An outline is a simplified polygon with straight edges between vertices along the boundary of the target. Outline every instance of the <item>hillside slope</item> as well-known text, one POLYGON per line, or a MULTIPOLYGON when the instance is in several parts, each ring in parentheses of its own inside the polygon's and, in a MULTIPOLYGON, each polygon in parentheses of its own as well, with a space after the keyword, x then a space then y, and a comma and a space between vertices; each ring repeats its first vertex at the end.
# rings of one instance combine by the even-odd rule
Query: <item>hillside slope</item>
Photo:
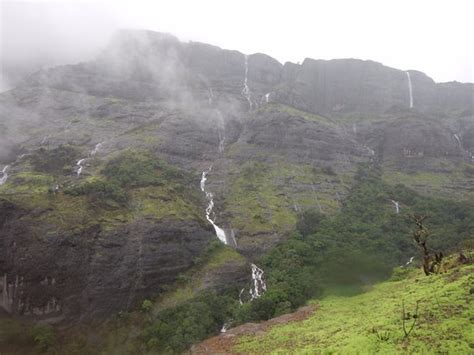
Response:
POLYGON ((252 353, 257 354, 280 353, 304 354, 355 353, 433 353, 470 354, 474 349, 474 326, 472 322, 474 315, 473 301, 474 269, 473 265, 463 265, 449 269, 447 273, 427 277, 418 269, 412 269, 397 276, 404 279, 397 281, 389 281, 376 285, 363 293, 352 296, 329 296, 314 302, 316 309, 308 319, 275 326, 268 330, 263 327, 249 327, 253 332, 234 332, 232 328, 227 333, 208 340, 193 348, 193 353, 212 352, 217 349, 229 353, 252 353), (406 331, 410 329, 414 319, 413 315, 417 315, 416 323, 412 332, 405 338, 402 323, 402 309, 404 303, 406 314, 406 331), (418 301, 418 313, 414 312, 418 301))

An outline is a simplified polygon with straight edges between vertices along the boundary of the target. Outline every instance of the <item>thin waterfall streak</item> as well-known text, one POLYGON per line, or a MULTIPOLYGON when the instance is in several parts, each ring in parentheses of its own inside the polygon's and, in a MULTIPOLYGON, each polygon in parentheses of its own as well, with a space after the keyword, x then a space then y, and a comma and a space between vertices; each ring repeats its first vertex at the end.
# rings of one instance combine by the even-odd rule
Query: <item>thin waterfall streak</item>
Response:
POLYGON ((206 218, 209 223, 214 227, 217 238, 223 243, 227 245, 229 244, 227 240, 225 231, 221 228, 215 224, 214 219, 215 221, 215 214, 213 210, 214 206, 213 195, 211 192, 207 191, 205 187, 208 173, 212 170, 212 165, 208 170, 203 172, 201 176, 200 186, 202 191, 204 192, 208 201, 208 204, 205 211, 206 213, 206 218))
POLYGON ((410 109, 413 108, 413 98, 412 83, 410 74, 407 70, 406 73, 408 81, 409 97, 409 107, 410 109))
POLYGON ((249 105, 249 107, 251 110, 253 106, 251 98, 251 93, 248 84, 248 57, 249 56, 245 55, 245 71, 244 82, 244 86, 242 90, 242 94, 246 99, 249 105))
POLYGON ((2 175, 0 179, 0 186, 4 185, 8 179, 8 174, 7 172, 10 166, 11 165, 6 165, 2 170, 2 175))
POLYGON ((394 204, 396 211, 396 213, 399 214, 400 210, 400 206, 398 201, 392 200, 390 201, 394 204))

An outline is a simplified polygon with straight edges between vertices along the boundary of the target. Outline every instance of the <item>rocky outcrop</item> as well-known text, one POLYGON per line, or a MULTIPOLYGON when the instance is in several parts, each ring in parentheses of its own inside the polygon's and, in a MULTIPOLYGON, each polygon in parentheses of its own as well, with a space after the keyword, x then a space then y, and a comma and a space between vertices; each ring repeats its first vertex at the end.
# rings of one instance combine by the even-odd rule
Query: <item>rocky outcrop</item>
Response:
POLYGON ((99 319, 117 312, 132 309, 143 299, 156 296, 164 286, 173 282, 178 274, 190 268, 194 263, 194 258, 203 252, 212 238, 211 231, 192 221, 165 220, 161 221, 141 220, 106 231, 98 224, 79 230, 59 230, 53 225, 34 225, 35 216, 41 215, 41 211, 19 211, 11 204, 2 200, 0 209, 4 221, 0 229, 0 262, 2 294, 1 301, 2 308, 12 314, 52 319, 99 319))
POLYGON ((277 95, 278 100, 306 111, 335 116, 351 113, 374 114, 381 114, 396 110, 406 111, 410 109, 410 101, 409 80, 411 81, 413 102, 413 110, 433 114, 444 114, 458 110, 472 114, 474 85, 457 83, 436 84, 432 79, 420 72, 411 70, 408 77, 407 72, 387 67, 379 63, 352 59, 324 60, 306 59, 301 66, 289 62, 283 67, 281 88, 277 95))
MULTIPOLYGON (((412 70, 408 72, 388 67, 376 62, 353 59, 321 60, 307 59, 301 64, 287 63, 283 66, 272 58, 263 54, 248 55, 248 83, 252 100, 257 104, 263 102, 267 93, 272 94, 273 99, 308 112, 334 116, 355 113, 377 115, 396 110, 421 112, 440 115, 456 112, 465 115, 472 115, 473 105, 474 85, 454 82, 437 84, 422 72, 412 70), (410 80, 412 89, 413 108, 410 107, 410 80)), ((170 99, 183 101, 206 98, 215 94, 230 100, 229 95, 239 96, 243 88, 245 69, 245 56, 237 51, 224 50, 214 46, 195 42, 183 43, 173 36, 149 31, 120 31, 114 38, 110 45, 95 62, 53 69, 33 75, 27 82, 28 86, 42 84, 61 89, 101 96, 107 95, 136 100, 161 100, 170 99)))

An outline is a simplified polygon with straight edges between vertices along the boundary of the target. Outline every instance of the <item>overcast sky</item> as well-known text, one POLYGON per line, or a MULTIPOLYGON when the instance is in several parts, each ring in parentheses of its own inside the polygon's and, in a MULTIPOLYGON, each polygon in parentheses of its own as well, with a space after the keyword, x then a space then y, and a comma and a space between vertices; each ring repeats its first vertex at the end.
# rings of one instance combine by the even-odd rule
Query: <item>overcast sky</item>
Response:
POLYGON ((92 57, 98 49, 105 44, 110 34, 117 28, 143 28, 172 33, 184 40, 202 41, 249 54, 259 52, 269 54, 283 63, 287 61, 300 62, 307 57, 318 59, 347 58, 371 59, 399 69, 413 69, 423 71, 437 82, 452 81, 473 82, 473 1, 465 0, 436 1, 412 0, 328 0, 324 1, 298 0, 225 0, 113 1, 55 1, 51 2, 35 1, 23 2, 2 0, 1 13, 1 56, 4 68, 26 65, 30 62, 40 62, 46 65, 77 62, 92 57))

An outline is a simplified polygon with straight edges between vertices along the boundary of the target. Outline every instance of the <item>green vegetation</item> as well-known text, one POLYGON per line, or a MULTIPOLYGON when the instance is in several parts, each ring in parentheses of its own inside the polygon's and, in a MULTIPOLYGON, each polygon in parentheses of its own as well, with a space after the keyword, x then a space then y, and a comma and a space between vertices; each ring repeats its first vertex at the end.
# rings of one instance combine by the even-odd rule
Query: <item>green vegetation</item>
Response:
POLYGON ((399 184, 403 184, 427 196, 435 196, 453 200, 471 200, 474 196, 470 188, 472 186, 474 174, 473 175, 474 168, 468 164, 457 164, 446 158, 433 158, 423 157, 423 167, 420 167, 420 161, 417 159, 388 160, 383 163, 383 181, 393 186, 399 184))
POLYGON ((291 164, 276 158, 271 162, 249 161, 236 168, 225 202, 225 207, 232 215, 231 224, 240 231, 241 235, 253 235, 257 233, 267 233, 276 232, 281 233, 293 231, 297 220, 297 210, 320 209, 327 213, 335 213, 339 208, 339 204, 336 198, 337 194, 343 195, 347 188, 342 181, 342 176, 335 175, 334 169, 326 167, 321 168, 308 165, 301 165, 291 164), (307 188, 311 188, 310 193, 307 188))
POLYGON ((64 191, 67 194, 74 196, 81 196, 85 195, 89 196, 94 200, 103 202, 109 200, 109 199, 119 203, 125 203, 128 199, 126 193, 119 185, 112 181, 105 181, 94 179, 93 180, 85 182, 79 185, 72 186, 64 191))
POLYGON ((328 118, 315 114, 300 110, 290 106, 279 103, 271 103, 261 106, 256 112, 263 112, 267 111, 272 113, 276 113, 283 112, 294 117, 299 117, 309 121, 319 122, 328 125, 336 125, 333 121, 328 118))
POLYGON ((141 151, 127 150, 107 163, 102 173, 105 177, 123 187, 134 187, 157 186, 165 184, 170 180, 177 179, 183 180, 185 176, 181 171, 152 156, 149 152, 141 151))
POLYGON ((51 326, 41 325, 37 325, 32 328, 31 335, 36 345, 40 352, 44 352, 54 344, 55 340, 55 335, 53 330, 51 326))
POLYGON ((59 147, 52 149, 39 148, 29 159, 36 171, 41 172, 60 175, 71 170, 79 156, 79 152, 77 148, 69 145, 60 145, 59 147))
POLYGON ((152 310, 153 306, 153 302, 147 299, 143 301, 141 307, 141 311, 145 313, 148 313, 152 310))
MULTIPOLYGON (((362 165, 356 177, 356 183, 338 215, 331 217, 312 209, 299 213, 295 231, 289 239, 274 249, 259 261, 267 276, 268 291, 260 298, 240 306, 236 301, 237 289, 231 288, 220 294, 211 296, 195 292, 195 287, 190 287, 193 277, 182 277, 184 283, 162 300, 155 322, 147 331, 145 337, 148 346, 159 351, 179 352, 183 350, 182 344, 189 345, 215 333, 225 320, 233 319, 233 325, 267 319, 289 312, 302 305, 311 298, 318 297, 324 300, 353 300, 346 295, 359 294, 375 282, 388 279, 396 265, 404 264, 412 256, 419 255, 411 240, 412 221, 408 216, 415 210, 431 215, 431 230, 437 233, 430 240, 433 247, 446 250, 472 238, 474 218, 473 205, 425 198, 402 186, 390 187, 382 182, 380 170, 362 165), (216 301, 215 297, 226 300, 224 304, 217 303, 221 315, 208 308, 209 304, 207 300, 216 301), (403 214, 397 214, 390 200, 395 198, 401 202, 403 214), (202 324, 193 309, 198 309, 203 318, 202 324), (171 334, 171 329, 179 329, 178 335, 171 334)), ((219 265, 228 258, 227 249, 216 246, 210 249, 212 259, 207 259, 205 270, 215 263, 219 265)), ((404 280, 409 273, 408 269, 396 268, 391 280, 404 280)), ((392 330, 379 329, 378 333, 383 340, 392 330)), ((265 166, 252 170, 252 174, 265 174, 265 166)), ((241 348, 253 352, 256 348, 241 348)), ((249 177, 245 169, 242 176, 249 177)), ((343 320, 338 318, 339 327, 343 320)))
MULTIPOLYGON (((240 338, 235 350, 244 353, 315 353, 332 354, 336 353, 369 354, 381 353, 385 354, 406 353, 427 354, 432 353, 455 354, 469 354, 473 352, 472 345, 474 341, 474 328, 472 321, 474 310, 470 304, 471 298, 474 266, 456 266, 447 273, 425 277, 419 269, 407 269, 406 276, 402 280, 380 283, 364 293, 349 297, 334 295, 327 296, 319 301, 316 311, 308 320, 274 327, 265 335, 240 338), (402 301, 411 319, 417 302, 419 306, 414 331, 406 338, 402 326, 402 301)), ((412 325, 411 321, 407 320, 407 328, 412 325)))
POLYGON ((300 214, 296 230, 289 239, 275 248, 261 260, 260 264, 266 272, 269 291, 257 302, 265 305, 264 319, 272 317, 280 313, 280 309, 294 309, 305 303, 308 299, 330 293, 342 292, 341 285, 351 289, 361 289, 368 284, 387 279, 395 266, 406 263, 410 257, 420 254, 411 240, 412 222, 409 216, 414 212, 430 216, 429 223, 430 230, 435 234, 430 237, 430 246, 436 250, 447 251, 474 237, 474 205, 467 202, 459 203, 437 199, 423 197, 401 185, 392 188, 382 182, 379 169, 362 166, 356 177, 356 183, 344 204, 340 213, 333 217, 324 215, 313 209, 300 214), (397 215, 390 199, 395 199, 401 203, 401 213, 397 215))
POLYGON ((0 319, 0 352, 3 353, 45 353, 53 347, 56 341, 56 334, 52 327, 47 325, 34 325, 14 319, 4 318, 6 319, 0 319), (25 350, 29 348, 29 352, 25 350))
POLYGON ((206 292, 188 302, 171 309, 166 309, 158 314, 152 325, 150 325, 144 332, 143 339, 148 349, 161 353, 166 352, 179 353, 184 351, 191 345, 205 338, 211 334, 217 333, 226 319, 231 315, 229 311, 229 304, 235 304, 235 300, 230 296, 220 295, 210 292, 206 292))

